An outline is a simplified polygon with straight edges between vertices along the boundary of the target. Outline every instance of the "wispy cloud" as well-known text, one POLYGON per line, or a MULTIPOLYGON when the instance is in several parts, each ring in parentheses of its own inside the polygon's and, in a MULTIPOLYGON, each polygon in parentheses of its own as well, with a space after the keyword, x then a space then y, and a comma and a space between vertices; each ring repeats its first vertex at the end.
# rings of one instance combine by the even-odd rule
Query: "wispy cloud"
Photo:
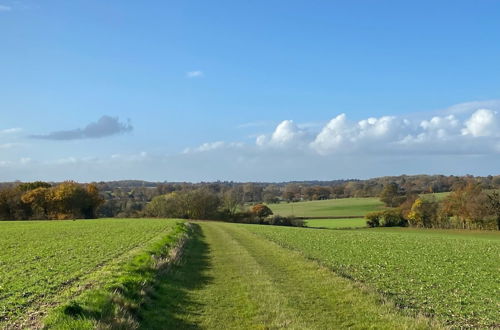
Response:
POLYGON ((6 129, 0 130, 0 134, 13 134, 21 132, 23 130, 20 128, 10 128, 6 129))
POLYGON ((130 123, 131 122, 121 123, 117 117, 103 116, 97 121, 90 123, 82 129, 82 128, 67 130, 54 131, 47 134, 36 135, 32 135, 29 137, 36 139, 59 140, 74 140, 79 139, 100 138, 123 133, 130 132, 134 129, 130 123))
POLYGON ((204 75, 203 71, 197 70, 193 71, 190 71, 186 73, 186 77, 189 78, 199 78, 204 76, 204 75))
POLYGON ((2 12, 11 11, 12 9, 12 7, 5 5, 1 5, 0 3, 0 12, 2 12))

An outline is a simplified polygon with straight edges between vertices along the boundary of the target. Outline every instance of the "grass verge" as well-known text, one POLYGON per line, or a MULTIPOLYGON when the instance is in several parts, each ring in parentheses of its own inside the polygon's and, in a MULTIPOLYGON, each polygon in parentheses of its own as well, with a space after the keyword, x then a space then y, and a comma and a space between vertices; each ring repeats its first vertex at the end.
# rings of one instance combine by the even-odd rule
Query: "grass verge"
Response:
POLYGON ((179 221, 166 237, 155 242, 142 252, 138 254, 120 267, 118 272, 112 275, 105 285, 87 291, 67 303, 60 306, 52 311, 44 321, 43 329, 83 329, 112 328, 133 329, 139 327, 138 312, 140 308, 148 299, 150 288, 154 283, 159 273, 168 268, 171 261, 179 256, 190 231, 188 225, 179 221))

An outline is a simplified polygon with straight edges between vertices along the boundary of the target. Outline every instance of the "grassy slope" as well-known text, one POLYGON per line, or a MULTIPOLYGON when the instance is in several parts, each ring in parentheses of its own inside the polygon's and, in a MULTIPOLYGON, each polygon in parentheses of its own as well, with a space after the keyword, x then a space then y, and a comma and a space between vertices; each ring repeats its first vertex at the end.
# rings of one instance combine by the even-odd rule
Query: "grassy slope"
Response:
POLYGON ((403 329, 408 328, 428 328, 428 320, 409 318, 395 312, 393 305, 380 303, 379 296, 361 289, 348 280, 339 277, 328 270, 292 251, 284 249, 269 241, 258 237, 248 231, 248 226, 239 226, 232 223, 199 223, 200 231, 197 238, 189 243, 183 264, 173 269, 157 289, 156 297, 142 313, 142 329, 189 328, 218 329, 223 328, 288 328, 292 329, 365 328, 403 329))
MULTIPOLYGON (((363 217, 366 213, 383 209, 384 206, 378 197, 371 197, 367 198, 349 198, 335 199, 316 201, 303 201, 305 202, 270 204, 268 205, 275 214, 286 216, 293 215, 299 217, 305 217, 309 218, 320 217, 363 217)), ((424 194, 421 196, 429 196, 434 195, 437 200, 442 200, 451 193, 445 192, 444 193, 424 194)))
POLYGON ((269 207, 272 209, 273 213, 285 216, 292 215, 300 217, 307 217, 311 218, 318 217, 339 217, 356 216, 363 217, 366 213, 380 209, 383 207, 383 203, 377 198, 345 198, 343 199, 336 199, 316 201, 311 201, 291 203, 269 204, 269 207))
POLYGON ((336 229, 347 228, 359 228, 366 227, 366 219, 362 218, 349 218, 345 219, 310 219, 306 220, 306 226, 313 228, 332 228, 336 229))
POLYGON ((304 228, 279 228, 267 226, 248 226, 246 228, 281 245, 301 252, 305 256, 318 261, 340 274, 365 284, 390 297, 402 308, 433 315, 454 326, 499 327, 500 307, 498 284, 500 268, 500 232, 483 232, 407 229, 403 228, 349 230, 336 231, 328 230, 315 230, 304 228))
POLYGON ((143 247, 167 234, 171 229, 174 222, 167 220, 147 220, 113 219, 101 220, 0 222, 0 326, 10 324, 21 317, 25 318, 29 314, 34 317, 48 307, 65 299, 60 297, 72 291, 78 291, 83 283, 90 283, 99 280, 92 275, 96 272, 132 256, 143 247))

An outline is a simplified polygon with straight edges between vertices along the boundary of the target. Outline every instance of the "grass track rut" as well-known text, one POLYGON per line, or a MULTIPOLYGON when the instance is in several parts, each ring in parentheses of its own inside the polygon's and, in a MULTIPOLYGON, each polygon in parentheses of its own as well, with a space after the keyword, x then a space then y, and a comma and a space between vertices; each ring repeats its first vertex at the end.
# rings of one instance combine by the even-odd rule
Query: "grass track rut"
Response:
POLYGON ((163 280, 157 288, 155 296, 142 313, 143 329, 189 328, 198 329, 330 329, 347 328, 398 329, 429 328, 429 321, 422 318, 417 319, 403 316, 391 305, 382 303, 377 295, 364 291, 325 268, 293 251, 281 247, 249 232, 243 227, 225 223, 206 222, 198 223, 196 236, 189 244, 182 263, 174 268, 163 280))

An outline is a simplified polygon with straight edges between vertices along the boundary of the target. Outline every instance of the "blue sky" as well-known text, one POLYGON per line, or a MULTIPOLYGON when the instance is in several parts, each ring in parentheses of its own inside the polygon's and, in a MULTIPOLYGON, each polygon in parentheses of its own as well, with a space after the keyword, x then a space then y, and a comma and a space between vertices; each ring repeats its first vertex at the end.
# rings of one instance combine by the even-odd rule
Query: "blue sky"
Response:
POLYGON ((0 180, 91 180, 133 179, 189 181, 213 180, 260 181, 354 178, 417 173, 499 175, 500 155, 500 1, 240 1, 50 1, 0 0, 0 180))

